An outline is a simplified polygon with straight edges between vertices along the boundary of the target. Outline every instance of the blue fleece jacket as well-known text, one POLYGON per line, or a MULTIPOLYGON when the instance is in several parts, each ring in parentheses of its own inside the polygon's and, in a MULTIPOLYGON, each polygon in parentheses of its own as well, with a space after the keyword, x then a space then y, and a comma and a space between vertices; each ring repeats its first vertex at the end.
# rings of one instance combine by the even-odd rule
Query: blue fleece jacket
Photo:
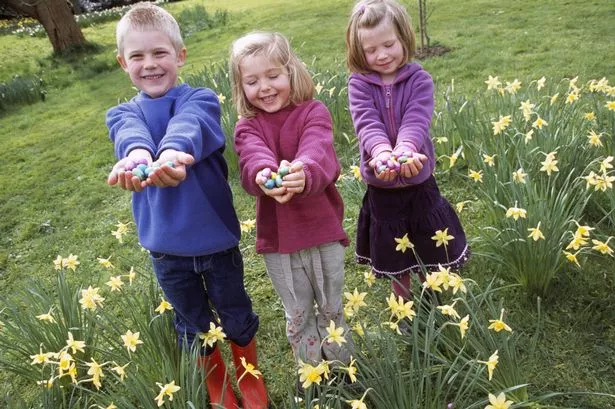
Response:
POLYGON ((184 84, 174 87, 160 98, 152 98, 142 92, 128 102, 112 108, 108 111, 106 121, 118 160, 126 157, 131 150, 139 148, 147 149, 155 159, 166 149, 173 149, 193 155, 196 162, 187 169, 187 178, 176 187, 161 188, 149 186, 141 192, 133 192, 132 207, 140 242, 147 250, 179 256, 195 256, 211 254, 236 246, 240 237, 239 223, 233 205, 232 194, 227 181, 228 171, 224 156, 225 138, 220 123, 220 109, 217 97, 210 89, 194 88, 184 84))

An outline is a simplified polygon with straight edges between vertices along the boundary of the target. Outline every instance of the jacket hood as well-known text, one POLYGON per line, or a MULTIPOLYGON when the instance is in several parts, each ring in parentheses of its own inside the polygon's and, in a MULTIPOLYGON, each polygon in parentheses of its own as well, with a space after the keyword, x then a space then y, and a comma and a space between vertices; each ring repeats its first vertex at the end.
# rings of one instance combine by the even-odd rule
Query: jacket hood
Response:
MULTIPOLYGON (((415 73, 420 70, 422 70, 422 66, 417 63, 407 63, 400 68, 397 72, 396 76, 394 80, 390 85, 393 85, 397 83, 402 82, 406 80, 415 73)), ((385 85, 381 79, 380 75, 375 72, 371 72, 366 74, 358 73, 352 73, 349 79, 356 78, 369 83, 376 85, 384 86, 385 85)))

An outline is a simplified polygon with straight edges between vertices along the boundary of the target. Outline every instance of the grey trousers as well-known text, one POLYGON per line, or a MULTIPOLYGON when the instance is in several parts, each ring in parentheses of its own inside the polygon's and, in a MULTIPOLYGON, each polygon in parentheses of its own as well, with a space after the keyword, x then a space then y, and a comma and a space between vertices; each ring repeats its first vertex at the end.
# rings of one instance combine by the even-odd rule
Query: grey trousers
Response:
POLYGON ((319 362, 323 359, 339 361, 343 364, 348 364, 353 346, 350 332, 344 318, 342 296, 344 281, 344 247, 337 241, 289 254, 269 253, 264 255, 267 271, 275 290, 280 297, 285 310, 287 336, 296 358, 314 364, 319 362), (330 325, 330 321, 334 321, 336 328, 343 327, 346 342, 340 346, 336 343, 322 342, 328 334, 326 328, 330 325))

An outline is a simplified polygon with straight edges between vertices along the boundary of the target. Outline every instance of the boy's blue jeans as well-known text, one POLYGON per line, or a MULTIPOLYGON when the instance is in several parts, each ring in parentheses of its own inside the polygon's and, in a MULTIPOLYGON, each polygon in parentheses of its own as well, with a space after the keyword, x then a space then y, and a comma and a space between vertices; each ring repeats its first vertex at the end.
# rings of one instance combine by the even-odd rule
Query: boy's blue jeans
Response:
POLYGON ((255 335, 259 324, 258 316, 253 312, 251 301, 245 289, 243 279, 243 261, 238 246, 212 255, 190 257, 176 256, 150 251, 154 271, 167 300, 172 304, 175 314, 174 323, 178 336, 178 344, 191 346, 197 334, 209 331, 211 322, 217 323, 216 314, 228 339, 241 346, 247 345, 255 335))

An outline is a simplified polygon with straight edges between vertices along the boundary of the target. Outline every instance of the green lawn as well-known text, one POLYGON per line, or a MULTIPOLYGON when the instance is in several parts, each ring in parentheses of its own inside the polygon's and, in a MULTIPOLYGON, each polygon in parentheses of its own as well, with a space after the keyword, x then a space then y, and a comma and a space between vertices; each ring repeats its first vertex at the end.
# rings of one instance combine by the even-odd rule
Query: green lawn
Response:
MULTIPOLYGON (((135 94, 127 77, 115 63, 114 22, 83 29, 86 39, 101 46, 98 53, 68 60, 51 57, 51 48, 46 38, 0 36, 0 82, 7 82, 15 75, 37 75, 45 79, 47 94, 46 102, 14 107, 0 114, 0 134, 5 156, 0 184, 0 313, 2 299, 33 282, 53 283, 56 277, 51 264, 57 255, 77 254, 84 265, 95 265, 97 257, 113 256, 116 243, 110 234, 118 220, 131 221, 129 194, 107 186, 104 180, 115 160, 104 122, 106 109, 135 94)), ((503 1, 467 0, 456 2, 437 0, 427 1, 430 12, 428 29, 433 43, 451 48, 447 55, 420 61, 436 80, 439 107, 443 106, 441 95, 451 84, 468 95, 483 87, 489 74, 510 82, 516 78, 525 83, 544 76, 554 81, 579 76, 581 82, 606 77, 615 83, 615 50, 612 29, 615 13, 612 0, 576 1, 503 1)), ((615 394, 615 344, 614 281, 612 257, 585 264, 582 271, 569 269, 557 279, 550 295, 544 300, 529 299, 516 287, 502 292, 511 310, 510 319, 522 342, 520 355, 529 371, 532 391, 594 391, 615 394)), ((344 75, 344 40, 346 20, 353 2, 337 0, 239 0, 231 2, 187 0, 167 5, 172 14, 201 3, 209 10, 226 9, 230 12, 229 24, 187 37, 188 59, 182 75, 193 74, 212 64, 225 64, 232 39, 252 30, 277 30, 288 36, 301 58, 317 72, 329 70, 344 75)), ((291 354, 285 340, 283 310, 270 285, 260 256, 254 253, 252 236, 243 240, 247 285, 261 319, 260 342, 270 345, 263 363, 274 398, 279 399, 286 392, 291 354)), ((446 172, 438 182, 451 203, 466 198, 472 188, 465 178, 446 172)), ((476 253, 465 274, 483 284, 499 273, 499 266, 476 253)), ((0 375, 0 399, 10 393, 34 400, 35 390, 6 373, 0 375)), ((254 219, 254 200, 243 192, 232 169, 236 206, 241 220, 254 219)), ((602 408, 615 407, 615 400, 575 396, 557 401, 562 407, 602 408)), ((352 234, 360 200, 357 192, 345 191, 347 228, 352 234)), ((469 236, 479 236, 483 214, 479 208, 461 215, 469 236)), ((349 290, 361 284, 362 270, 353 263, 351 246, 347 251, 349 290)), ((84 284, 107 281, 100 270, 83 268, 87 273, 69 279, 84 284)), ((133 260, 149 263, 144 254, 136 252, 132 260, 116 259, 118 268, 128 268, 133 260)), ((386 296, 387 284, 379 282, 375 294, 386 296)), ((407 5, 412 17, 416 16, 416 3, 407 5)))

